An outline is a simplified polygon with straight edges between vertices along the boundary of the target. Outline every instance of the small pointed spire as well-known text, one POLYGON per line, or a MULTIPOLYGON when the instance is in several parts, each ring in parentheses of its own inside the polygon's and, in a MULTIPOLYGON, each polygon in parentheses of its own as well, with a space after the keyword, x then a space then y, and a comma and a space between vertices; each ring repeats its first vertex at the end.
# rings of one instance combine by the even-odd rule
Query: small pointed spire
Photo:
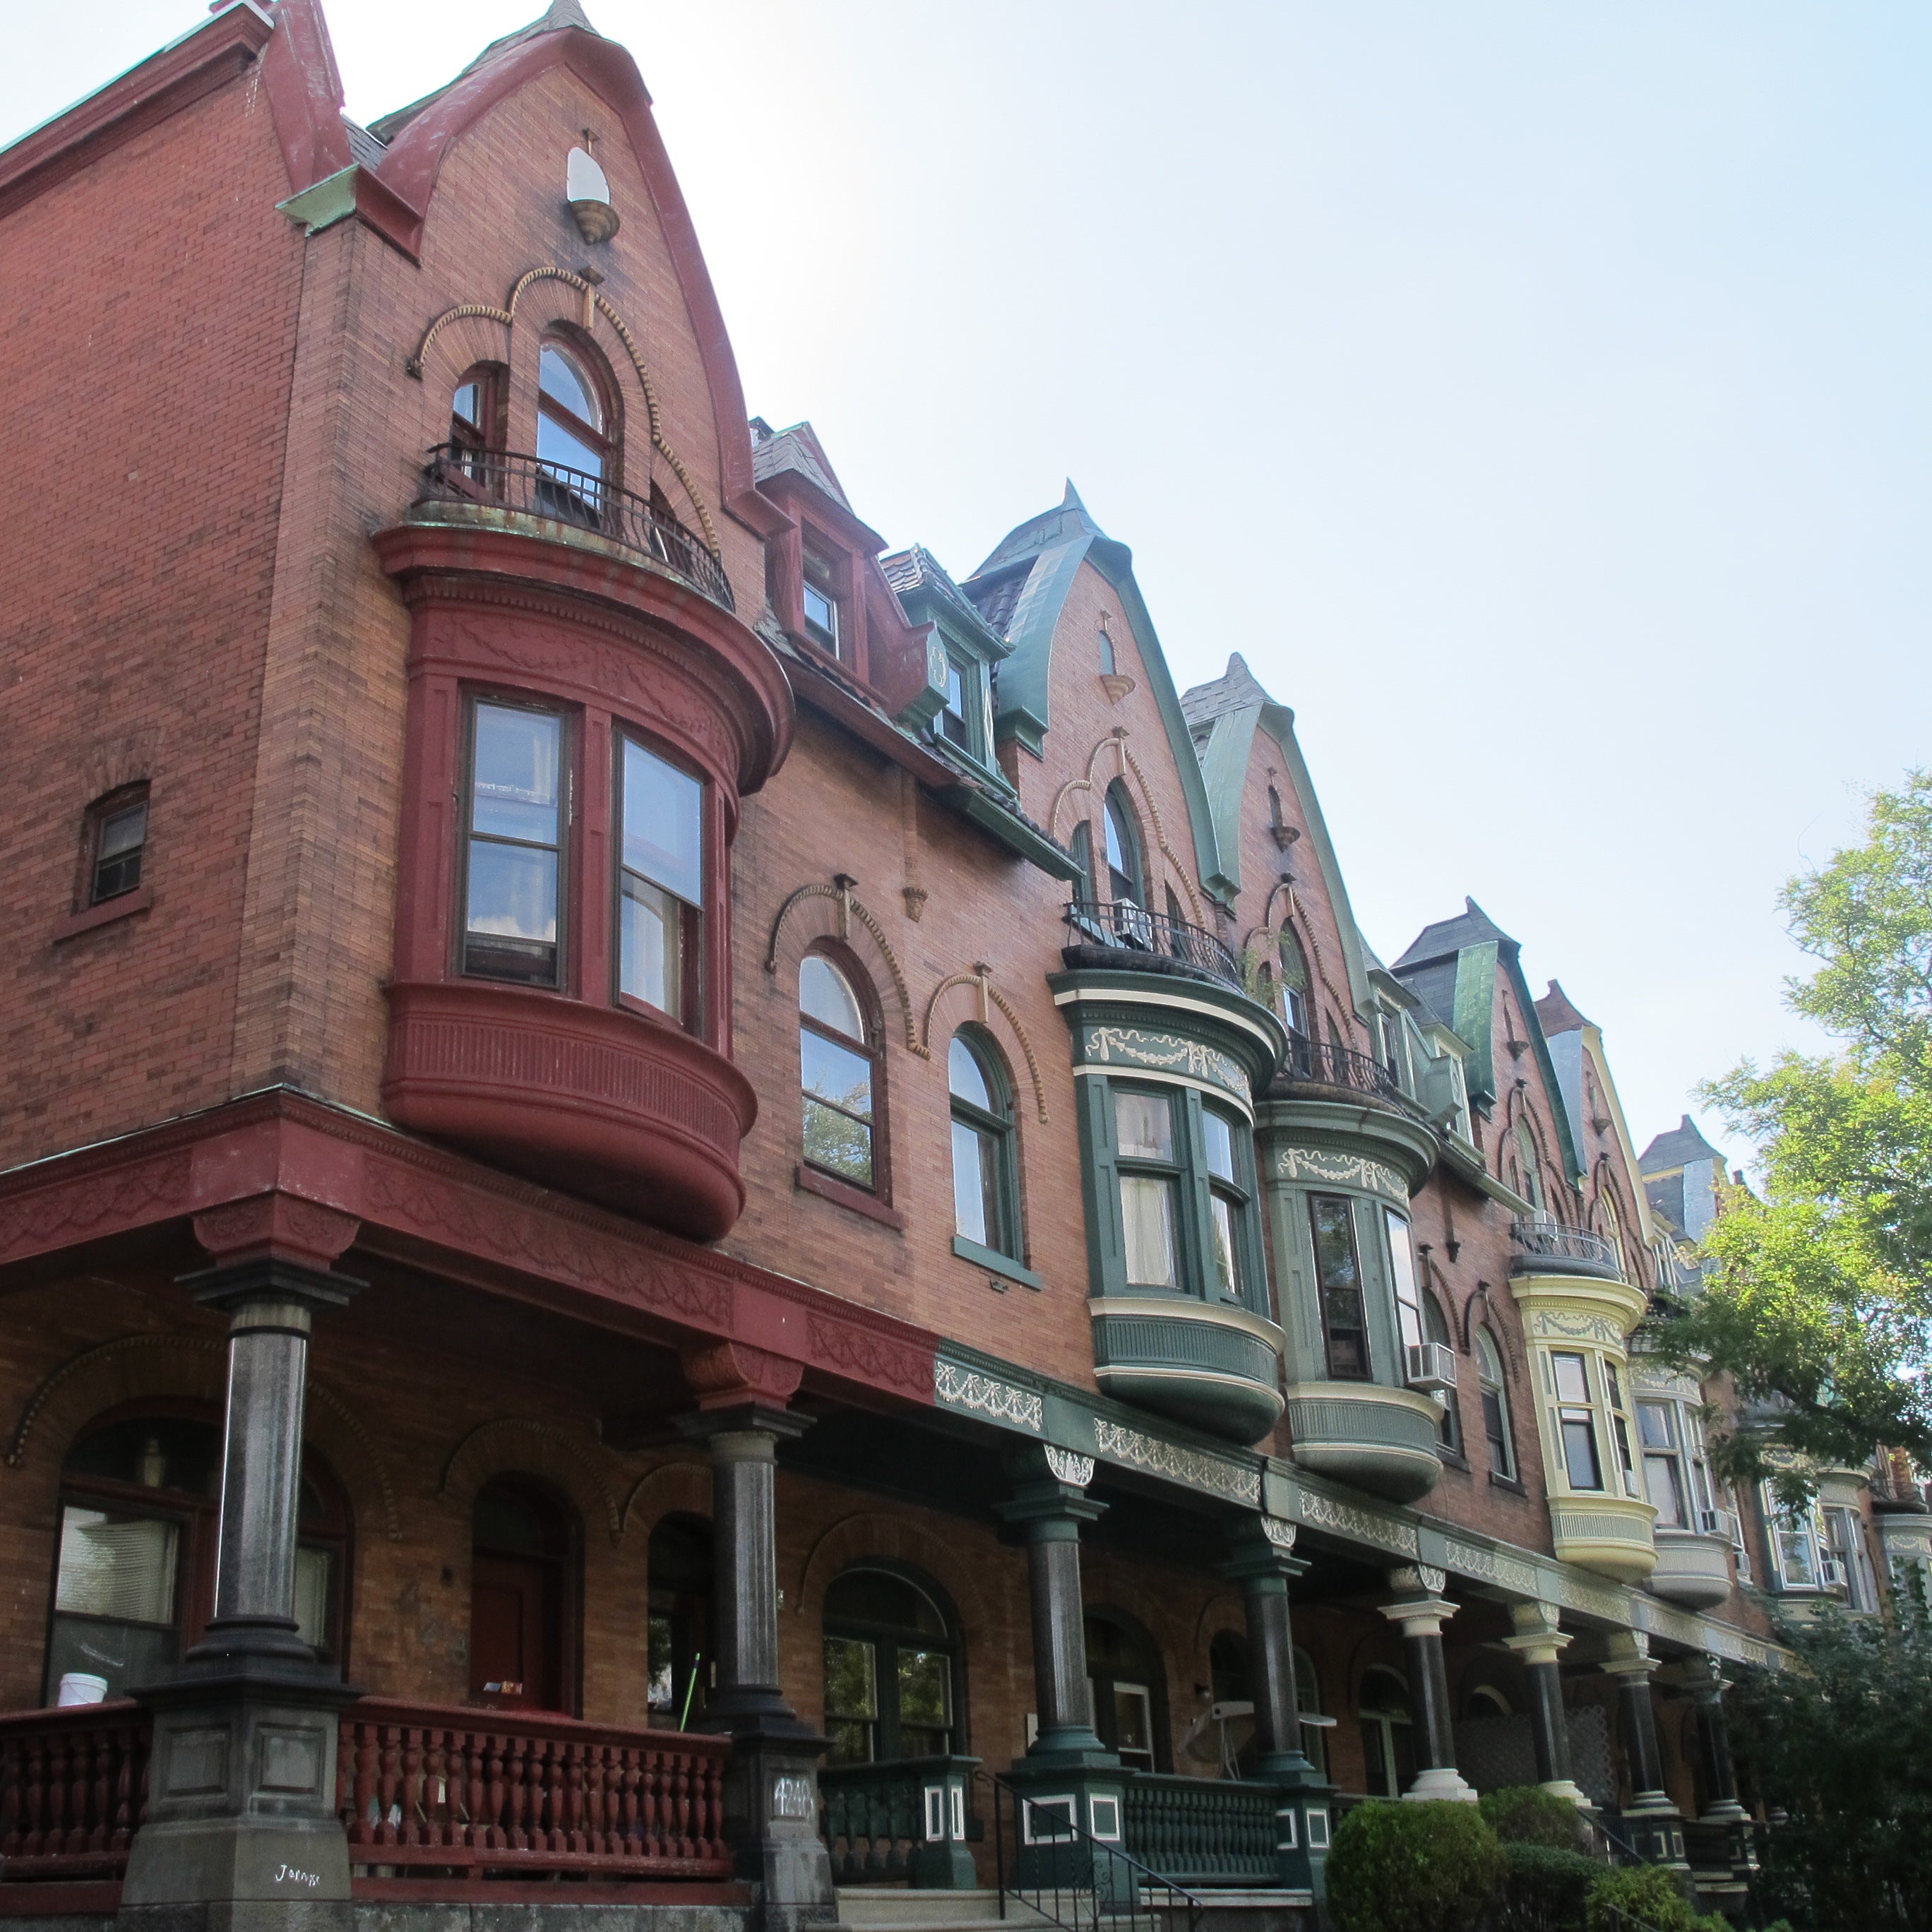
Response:
POLYGON ((548 32, 573 26, 594 34, 597 32, 586 17, 579 0, 553 0, 537 27, 538 32, 548 32))
POLYGON ((1077 510, 1084 512, 1085 506, 1070 478, 1066 479, 1064 493, 1061 508, 1077 510))

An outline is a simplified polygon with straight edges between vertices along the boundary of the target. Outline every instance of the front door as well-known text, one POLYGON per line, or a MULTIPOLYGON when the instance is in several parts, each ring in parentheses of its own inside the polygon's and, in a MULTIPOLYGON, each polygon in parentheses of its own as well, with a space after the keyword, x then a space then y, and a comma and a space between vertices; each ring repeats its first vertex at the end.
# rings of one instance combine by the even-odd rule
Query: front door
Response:
POLYGON ((559 1708, 550 1605, 550 1566, 543 1560, 478 1552, 473 1557, 472 1616, 470 1648, 471 1697, 491 1708, 559 1708))

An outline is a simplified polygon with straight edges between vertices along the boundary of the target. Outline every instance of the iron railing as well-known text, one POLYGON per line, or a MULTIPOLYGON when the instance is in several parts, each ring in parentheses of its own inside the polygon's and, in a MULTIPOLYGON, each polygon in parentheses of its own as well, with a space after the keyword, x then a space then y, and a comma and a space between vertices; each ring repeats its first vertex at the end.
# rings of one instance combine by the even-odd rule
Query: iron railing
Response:
POLYGON ((1238 991, 1246 992, 1238 966, 1230 950, 1214 934, 1191 924, 1150 910, 1130 902, 1101 902, 1077 898, 1067 904, 1063 916, 1076 935, 1074 945, 1130 952, 1169 961, 1192 974, 1214 979, 1238 991))
POLYGON ((1588 1230, 1563 1226, 1553 1221, 1519 1219, 1512 1222, 1512 1241, 1519 1256, 1562 1271, 1619 1277, 1623 1272, 1616 1247, 1610 1240, 1588 1230))
POLYGON ((1323 1085, 1363 1093, 1396 1104, 1406 1098, 1394 1073, 1371 1056, 1299 1034, 1291 1034, 1289 1052, 1277 1076, 1277 1082, 1292 1085, 1323 1085))
POLYGON ((992 1794, 1000 1917, 1006 1919, 1010 1900, 1066 1932, 1199 1932, 1207 1901, 1155 1870, 1115 1843, 1098 1839, 1078 1818, 1078 1796, 1042 1800, 1023 1795, 1004 1778, 980 1772, 992 1794))
POLYGON ((560 522, 598 535, 649 560, 728 611, 735 608, 731 586, 718 560, 700 538, 637 494, 616 488, 600 476, 527 454, 466 448, 446 443, 430 451, 418 501, 475 503, 560 522))

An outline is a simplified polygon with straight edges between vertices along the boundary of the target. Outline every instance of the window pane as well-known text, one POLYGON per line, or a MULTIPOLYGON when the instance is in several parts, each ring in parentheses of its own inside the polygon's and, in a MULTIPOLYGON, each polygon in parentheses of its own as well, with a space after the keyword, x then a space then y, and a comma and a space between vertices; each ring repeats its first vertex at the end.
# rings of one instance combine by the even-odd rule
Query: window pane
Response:
POLYGON ((871 1127, 807 1096, 804 1101, 804 1156, 808 1163, 839 1173, 867 1189, 874 1184, 871 1127))
POLYGON ((452 412, 453 416, 479 430, 482 428, 482 397, 481 384, 475 381, 462 384, 454 391, 452 412))
POLYGON ((868 1057, 803 1029, 800 1034, 802 1084, 806 1091, 865 1120, 872 1118, 872 1061, 868 1057))
POLYGON ((829 1636, 824 1639, 825 1706, 828 1716, 874 1718, 878 1714, 874 1646, 863 1640, 829 1636))
POLYGON ((956 1120, 952 1126, 953 1176, 956 1232, 962 1237, 984 1246, 997 1245, 989 1238, 987 1208, 987 1148, 980 1131, 966 1124, 956 1120))
POLYGON ((561 722, 558 716, 483 704, 476 709, 471 830, 478 833, 547 845, 558 842, 561 722))
POLYGON ((1311 1202, 1318 1280, 1323 1288, 1356 1288, 1358 1283, 1349 1202, 1341 1197, 1316 1196, 1311 1202))
POLYGON ((622 876, 620 905, 620 982, 621 992, 676 1017, 680 1016, 683 981, 682 910, 676 898, 627 872, 622 876))
POLYGON ((153 1624, 172 1623, 179 1527, 172 1522, 70 1506, 64 1510, 55 1607, 59 1611, 153 1624))
POLYGON ((808 579, 803 584, 802 596, 804 616, 808 627, 818 632, 835 651, 838 649, 838 609, 836 601, 824 589, 808 579))
POLYGON ((1496 1473, 1504 1475, 1511 1474, 1505 1420, 1499 1396, 1493 1387, 1484 1387, 1480 1396, 1486 1436, 1488 1440, 1492 1466, 1496 1473))
POLYGON ((647 1707, 652 1718, 674 1722, 677 1711, 675 1676, 675 1652, 673 1620, 668 1614, 652 1612, 647 1619, 647 1707))
POLYGON ((592 428, 602 428, 602 412, 588 382, 566 352, 550 344, 541 348, 539 364, 539 393, 559 402, 592 428))
POLYGON ((1409 1224, 1405 1216, 1390 1210, 1384 1210, 1400 1329, 1405 1346, 1418 1346, 1424 1340, 1409 1224))
POLYGON ((1172 1184, 1162 1178, 1124 1174, 1120 1180, 1127 1282, 1136 1286, 1173 1286, 1178 1283, 1174 1248, 1172 1184))
POLYGON ((1668 1449, 1675 1447, 1675 1432, 1672 1426, 1672 1417, 1671 1405, 1646 1402, 1639 1404, 1638 1415, 1640 1440, 1646 1449, 1668 1449))
POLYGON ((1500 1355, 1493 1340, 1486 1328, 1480 1328, 1476 1331, 1475 1341, 1480 1376, 1498 1384, 1502 1380, 1500 1355))
POLYGON ((1145 1687, 1117 1683, 1113 1688, 1117 1749, 1124 1754, 1132 1754, 1150 1757, 1152 1749, 1151 1696, 1145 1687))
POLYGON ((467 929, 472 933, 498 935, 554 946, 557 938, 557 855, 554 851, 474 840, 470 848, 467 929))
POLYGON ((1655 1522, 1659 1527, 1681 1528, 1687 1525, 1679 1468, 1676 1457, 1669 1455, 1647 1454, 1645 1458, 1645 1475, 1649 1500, 1658 1510, 1655 1522))
MULTIPOLYGON (((898 1714, 902 1729, 910 1726, 932 1733, 941 1733, 950 1726, 949 1660, 943 1653, 901 1649, 898 1658, 898 1714)), ((905 1739, 902 1736, 902 1751, 904 1752, 905 1739)))
POLYGON ((101 823, 98 848, 99 855, 104 860, 140 847, 144 841, 147 806, 145 802, 113 814, 101 823))
POLYGON ((1174 1159, 1172 1102, 1166 1096, 1117 1090, 1113 1096, 1118 1153, 1121 1159, 1143 1159, 1170 1162, 1174 1159))
POLYGON ((939 722, 944 735, 953 742, 963 746, 967 745, 968 735, 966 717, 966 698, 964 674, 958 664, 948 661, 946 695, 939 722))
MULTIPOLYGON (((586 472, 590 478, 601 478, 604 470, 602 454, 549 415, 540 413, 537 427, 537 456, 542 462, 568 470, 586 472)), ((599 493, 586 485, 584 494, 592 500, 599 493)), ((566 478, 566 486, 578 479, 566 478)))
POLYGON ((859 1004, 841 972, 829 961, 815 954, 805 959, 800 970, 800 1010, 821 1024, 849 1038, 863 1042, 866 1031, 859 1004))
POLYGON ((658 757, 641 745, 627 740, 624 743, 622 865, 695 906, 702 902, 703 786, 698 780, 658 757))
POLYGON ((1234 1161, 1234 1129, 1227 1118, 1210 1108, 1204 1108, 1202 1116, 1208 1170, 1212 1175, 1232 1182, 1237 1179, 1234 1161))
POLYGON ((1579 1354, 1556 1353, 1552 1357, 1557 1396, 1564 1402, 1586 1403, 1591 1400, 1585 1358, 1579 1354))
POLYGON ((1562 1418, 1561 1426, 1568 1480, 1570 1488, 1580 1490, 1600 1490, 1603 1483, 1593 1424, 1588 1414, 1579 1416, 1565 1413, 1562 1418))
POLYGON ((301 1640, 318 1648, 326 1647, 329 1640, 329 1612, 333 1576, 333 1557, 328 1550, 304 1546, 298 1549, 296 1562, 293 1610, 301 1640))
POLYGON ((1214 1259, 1216 1289, 1224 1298, 1237 1301, 1241 1300, 1238 1227, 1240 1213, 1238 1207, 1218 1192, 1210 1196, 1214 1246, 1214 1259))
POLYGON ((954 1096, 967 1101, 988 1112, 995 1112, 994 1097, 989 1091, 985 1074, 975 1053, 963 1039, 956 1034, 950 1048, 948 1063, 950 1091, 954 1096))

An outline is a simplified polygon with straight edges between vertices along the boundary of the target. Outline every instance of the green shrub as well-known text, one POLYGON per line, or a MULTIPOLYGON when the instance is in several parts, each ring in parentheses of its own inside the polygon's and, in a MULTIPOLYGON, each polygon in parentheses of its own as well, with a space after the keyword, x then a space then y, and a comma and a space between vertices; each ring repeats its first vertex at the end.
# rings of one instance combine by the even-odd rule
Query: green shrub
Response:
POLYGON ((1504 1844, 1534 1844, 1570 1851, 1580 1849, 1582 1828, 1576 1804, 1535 1785, 1508 1787, 1484 1793, 1479 1802, 1481 1813, 1504 1844))
POLYGON ((1479 1922, 1505 1875, 1503 1848, 1476 1807, 1468 1804, 1397 1801, 1366 1802, 1352 1810, 1337 1828, 1325 1866, 1328 1906, 1339 1932, 1463 1932, 1479 1922))
POLYGON ((1577 1851, 1538 1843, 1506 1840, 1502 1846, 1508 1870, 1492 1921, 1496 1932, 1584 1932, 1586 1898, 1605 1868, 1599 1862, 1577 1851))
POLYGON ((1588 1892, 1586 1910, 1586 1932, 1636 1932, 1636 1928, 1616 1915, 1619 1911, 1650 1932, 1730 1932, 1729 1922, 1720 1912, 1700 1917, 1687 1902, 1670 1872, 1656 1867, 1646 1866, 1601 1871, 1588 1892))

